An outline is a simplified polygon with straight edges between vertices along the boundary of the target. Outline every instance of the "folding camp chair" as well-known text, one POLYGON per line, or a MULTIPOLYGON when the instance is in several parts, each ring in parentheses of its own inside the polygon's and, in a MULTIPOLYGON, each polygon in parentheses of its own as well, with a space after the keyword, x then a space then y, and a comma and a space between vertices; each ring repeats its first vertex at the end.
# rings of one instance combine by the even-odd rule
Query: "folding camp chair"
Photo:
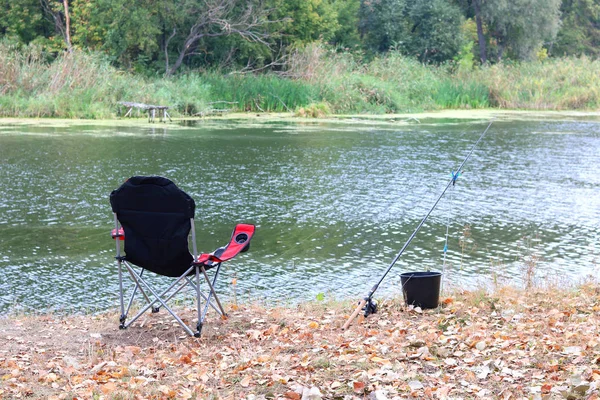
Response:
POLYGON ((254 224, 238 224, 235 228, 228 244, 211 253, 198 255, 197 250, 194 223, 195 201, 167 178, 155 176, 133 176, 110 194, 110 203, 114 214, 115 228, 111 233, 116 242, 116 255, 119 277, 120 305, 120 329, 126 329, 149 309, 157 313, 161 306, 166 309, 188 334, 199 337, 210 306, 223 317, 227 316, 214 289, 222 263, 247 250, 255 230, 254 224), (193 288, 197 305, 198 321, 194 332, 166 303, 189 284, 193 288), (143 274, 145 270, 164 276, 176 278, 170 286, 161 292, 153 289, 143 274), (127 322, 127 316, 138 290, 147 303, 127 322), (134 283, 127 307, 124 302, 123 265, 134 283), (208 294, 201 292, 200 277, 201 273, 208 287, 208 294), (193 256, 189 250, 188 241, 190 230, 193 249, 193 256), (207 273, 211 268, 213 272, 212 281, 207 273), (121 252, 121 243, 124 239, 124 256, 121 252), (142 268, 139 272, 133 269, 133 265, 142 268), (201 300, 205 300, 203 309, 201 300))

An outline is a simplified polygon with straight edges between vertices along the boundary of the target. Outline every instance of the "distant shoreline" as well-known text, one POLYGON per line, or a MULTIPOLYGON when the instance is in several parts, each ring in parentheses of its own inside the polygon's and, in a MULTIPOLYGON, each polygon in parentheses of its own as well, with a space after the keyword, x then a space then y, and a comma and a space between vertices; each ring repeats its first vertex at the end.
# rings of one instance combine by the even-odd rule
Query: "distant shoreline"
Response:
POLYGON ((94 125, 99 126, 126 126, 164 128, 174 127, 182 128, 182 122, 195 122, 198 128, 203 121, 207 123, 220 121, 229 122, 234 122, 239 120, 263 123, 287 121, 292 122, 321 122, 351 124, 396 124, 400 123, 415 124, 426 122, 444 122, 444 120, 489 120, 494 118, 498 120, 528 120, 551 119, 559 120, 572 119, 600 121, 600 111, 539 111, 517 110, 479 109, 477 110, 448 110, 414 113, 407 113, 375 115, 369 114, 335 115, 319 118, 312 118, 298 117, 291 113, 257 113, 253 112, 241 113, 232 113, 221 116, 195 117, 185 117, 173 118, 172 122, 157 122, 149 123, 146 118, 91 119, 37 118, 18 118, 8 117, 0 118, 0 126, 21 125, 51 126, 55 127, 60 126, 94 125))

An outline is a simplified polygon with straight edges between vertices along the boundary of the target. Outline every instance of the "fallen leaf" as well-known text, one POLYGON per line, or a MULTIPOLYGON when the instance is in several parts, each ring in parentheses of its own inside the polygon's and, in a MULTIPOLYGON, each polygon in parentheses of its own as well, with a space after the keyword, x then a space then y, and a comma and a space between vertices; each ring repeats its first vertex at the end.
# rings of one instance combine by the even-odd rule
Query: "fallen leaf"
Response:
POLYGON ((384 365, 391 364, 391 362, 390 360, 375 356, 371 358, 371 361, 384 365))
POLYGON ((262 355, 258 357, 257 360, 260 363, 265 363, 269 361, 270 360, 270 356, 266 355, 262 355))
POLYGON ((248 375, 244 377, 240 383, 241 386, 244 387, 248 387, 251 381, 251 376, 248 375))
POLYGON ((365 383, 356 381, 354 381, 353 384, 353 390, 357 393, 362 393, 365 387, 365 383))
POLYGON ((55 382, 58 378, 58 376, 54 373, 50 373, 46 375, 44 379, 45 382, 55 382))
POLYGON ((139 354, 141 352, 141 348, 137 346, 127 346, 126 345, 125 350, 130 352, 134 354, 139 354))
POLYGON ((541 392, 544 394, 550 393, 551 390, 553 386, 549 384, 545 384, 541 386, 541 392))
POLYGON ((288 391, 284 393, 284 396, 288 398, 288 399, 295 400, 299 400, 301 399, 301 395, 293 391, 288 391))
POLYGON ((109 394, 115 391, 116 389, 116 384, 113 382, 109 382, 105 384, 103 384, 100 388, 100 390, 105 394, 109 394))

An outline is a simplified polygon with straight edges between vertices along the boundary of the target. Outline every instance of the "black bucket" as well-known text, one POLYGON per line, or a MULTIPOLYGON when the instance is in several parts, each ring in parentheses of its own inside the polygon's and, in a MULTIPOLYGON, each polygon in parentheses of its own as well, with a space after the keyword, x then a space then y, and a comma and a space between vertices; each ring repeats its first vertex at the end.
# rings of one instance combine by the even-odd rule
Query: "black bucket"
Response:
POLYGON ((408 305, 412 305, 427 309, 437 308, 439 304, 439 299, 441 276, 441 272, 409 272, 401 274, 401 281, 405 303, 408 305))

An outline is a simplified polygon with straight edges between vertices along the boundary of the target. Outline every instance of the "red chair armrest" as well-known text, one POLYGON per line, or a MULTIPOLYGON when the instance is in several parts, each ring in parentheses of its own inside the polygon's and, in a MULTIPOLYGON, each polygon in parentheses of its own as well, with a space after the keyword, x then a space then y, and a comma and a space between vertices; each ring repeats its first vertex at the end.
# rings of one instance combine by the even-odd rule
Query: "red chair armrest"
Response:
POLYGON ((113 229, 111 232, 111 237, 114 239, 119 238, 119 240, 124 240, 125 238, 125 236, 123 228, 119 228, 118 232, 118 234, 116 229, 113 229))

